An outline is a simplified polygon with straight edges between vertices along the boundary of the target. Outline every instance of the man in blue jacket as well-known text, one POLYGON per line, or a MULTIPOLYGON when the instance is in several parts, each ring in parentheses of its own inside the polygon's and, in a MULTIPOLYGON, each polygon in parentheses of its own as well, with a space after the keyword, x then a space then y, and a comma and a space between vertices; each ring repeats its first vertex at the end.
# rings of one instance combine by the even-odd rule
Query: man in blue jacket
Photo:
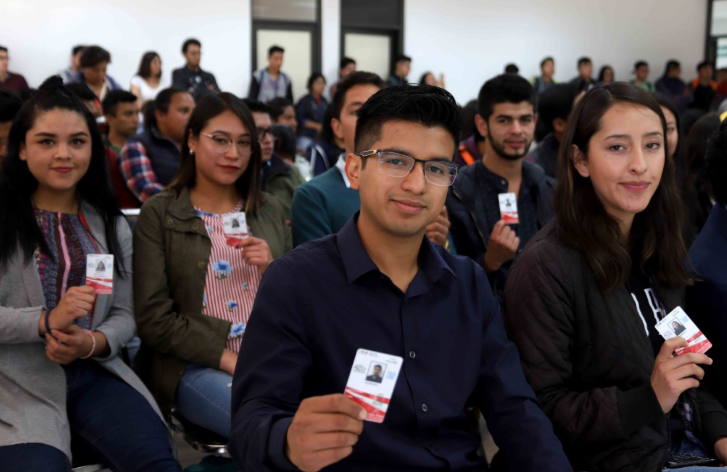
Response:
POLYGON ((484 413, 493 436, 513 471, 572 471, 550 423, 540 407, 522 372, 516 347, 506 338, 499 307, 489 288, 484 271, 470 259, 454 256, 426 238, 426 227, 439 213, 458 170, 452 163, 463 122, 453 96, 438 87, 405 85, 382 89, 359 108, 354 147, 344 169, 353 189, 359 189, 361 208, 338 233, 301 246, 270 264, 258 292, 233 380, 231 454, 240 470, 275 471, 404 471, 487 471, 485 460, 477 454, 481 439, 470 411, 476 407, 484 413), (383 423, 361 421, 367 414, 360 404, 342 395, 359 348, 404 358, 383 423))

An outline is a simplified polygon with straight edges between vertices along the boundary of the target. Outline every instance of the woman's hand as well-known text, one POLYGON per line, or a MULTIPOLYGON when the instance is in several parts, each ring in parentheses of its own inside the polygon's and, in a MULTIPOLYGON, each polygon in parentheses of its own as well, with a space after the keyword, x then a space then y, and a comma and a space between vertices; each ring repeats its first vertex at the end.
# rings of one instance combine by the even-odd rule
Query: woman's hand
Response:
POLYGON ((53 334, 46 334, 46 356, 53 362, 62 365, 66 365, 81 357, 87 356, 91 351, 93 344, 92 338, 76 325, 72 325, 64 331, 57 330, 53 330, 53 334))
POLYGON ((712 365, 712 360, 704 354, 687 353, 675 357, 672 353, 678 348, 682 347, 686 348, 688 345, 685 339, 677 336, 664 342, 656 358, 654 368, 651 377, 651 384, 664 413, 668 413, 675 405, 681 393, 691 388, 697 388, 704 376, 704 370, 697 364, 712 365))
MULTIPOLYGON (((49 319, 49 326, 52 331, 59 330, 67 330, 72 325, 75 320, 85 317, 92 310, 96 297, 93 287, 87 286, 76 286, 68 289, 61 299, 57 306, 50 312, 49 319)), ((39 333, 46 334, 44 319, 45 312, 39 322, 39 333)))
POLYGON ((237 248, 243 249, 243 258, 246 264, 257 266, 261 274, 264 274, 267 268, 273 260, 273 257, 270 249, 268 245, 264 240, 250 236, 251 237, 244 238, 237 246, 237 248))

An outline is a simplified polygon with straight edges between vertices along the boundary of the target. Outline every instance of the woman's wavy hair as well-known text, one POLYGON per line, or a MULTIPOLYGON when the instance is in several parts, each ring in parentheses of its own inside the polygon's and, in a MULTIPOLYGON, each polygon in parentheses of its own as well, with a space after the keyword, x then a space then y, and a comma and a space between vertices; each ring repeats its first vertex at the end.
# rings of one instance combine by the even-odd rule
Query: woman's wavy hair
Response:
POLYGON ((651 94, 631 84, 617 82, 595 87, 580 100, 569 119, 558 157, 558 183, 554 197, 555 216, 559 226, 559 236, 562 241, 582 251, 604 292, 610 291, 626 283, 630 275, 632 262, 639 264, 643 271, 664 285, 675 288, 690 284, 685 265, 687 253, 682 234, 684 213, 675 173, 675 162, 666 155, 666 121, 659 105, 651 94), (607 211, 595 192, 591 180, 583 177, 577 172, 572 159, 572 150, 575 145, 587 158, 591 139, 601 128, 601 119, 610 108, 620 103, 647 108, 658 116, 661 122, 664 141, 662 148, 665 156, 661 181, 647 208, 635 216, 628 241, 624 241, 619 224, 607 211))
POLYGON ((196 182, 196 169, 195 156, 191 155, 187 140, 191 136, 199 138, 200 133, 210 120, 229 110, 238 117, 249 131, 253 151, 247 168, 235 184, 239 194, 245 199, 245 211, 253 215, 259 210, 262 200, 262 192, 260 188, 260 173, 262 166, 261 149, 252 113, 242 100, 230 93, 224 93, 206 95, 199 101, 190 117, 185 133, 185 137, 182 148, 180 162, 176 176, 168 187, 178 193, 184 188, 193 188, 196 182))

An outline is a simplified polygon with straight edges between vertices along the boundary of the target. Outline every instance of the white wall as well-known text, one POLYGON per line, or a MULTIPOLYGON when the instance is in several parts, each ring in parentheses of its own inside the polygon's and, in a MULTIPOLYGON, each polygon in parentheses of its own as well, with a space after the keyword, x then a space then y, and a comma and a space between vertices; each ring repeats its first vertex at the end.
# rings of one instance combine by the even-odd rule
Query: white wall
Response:
MULTIPOLYGON (((591 55, 596 71, 604 63, 614 66, 618 79, 629 79, 634 60, 645 59, 652 64, 652 81, 661 75, 665 61, 672 57, 682 60, 685 80, 695 76, 694 67, 703 55, 707 0, 405 0, 405 52, 414 58, 410 81, 416 81, 424 70, 444 72, 447 86, 462 104, 475 97, 483 81, 503 71, 505 63, 515 62, 527 78, 538 73, 539 60, 551 54, 556 60, 556 79, 564 81, 574 77, 577 57, 591 55)), ((97 43, 113 54, 108 73, 127 87, 144 51, 153 49, 161 54, 165 75, 185 63, 179 49, 185 38, 196 37, 203 43, 202 68, 214 73, 222 89, 241 95, 246 94, 249 83, 251 44, 250 0, 123 0, 0 0, 0 44, 10 47, 11 70, 23 73, 33 87, 39 86, 43 79, 65 67, 73 44, 97 43)), ((340 48, 340 0, 322 0, 322 52, 323 72, 330 83, 336 80, 340 48)))
POLYGON ((585 54, 594 60, 594 77, 604 63, 614 67, 617 80, 632 80, 631 71, 636 60, 646 59, 651 65, 650 80, 655 81, 661 76, 667 59, 674 58, 681 60, 684 80, 696 77, 695 65, 703 58, 707 9, 707 0, 412 0, 405 0, 405 53, 413 58, 410 81, 417 81, 424 71, 444 72, 446 85, 460 103, 464 103, 476 97, 480 87, 487 79, 503 72, 505 64, 513 62, 519 66, 521 75, 529 79, 539 73, 539 61, 546 56, 554 56, 556 63, 556 81, 567 81, 575 76, 577 59, 585 54))

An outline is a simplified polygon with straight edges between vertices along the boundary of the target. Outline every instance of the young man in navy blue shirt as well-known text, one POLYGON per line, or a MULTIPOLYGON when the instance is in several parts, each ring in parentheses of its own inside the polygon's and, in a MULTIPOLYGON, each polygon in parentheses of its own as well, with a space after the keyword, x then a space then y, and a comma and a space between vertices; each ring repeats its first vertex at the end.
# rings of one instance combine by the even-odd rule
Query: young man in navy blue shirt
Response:
POLYGON ((515 346, 506 338, 499 307, 492 294, 484 270, 468 258, 456 257, 426 239, 425 228, 439 213, 458 170, 452 163, 463 121, 452 96, 444 90, 427 86, 398 86, 380 90, 359 109, 354 153, 348 155, 345 170, 352 187, 360 191, 361 208, 339 233, 302 245, 271 264, 259 289, 233 380, 231 454, 240 470, 285 471, 411 471, 445 470, 486 471, 485 459, 476 454, 481 441, 471 409, 481 409, 496 442, 514 471, 571 471, 561 445, 525 379, 515 346), (405 358, 383 423, 362 422, 366 412, 359 404, 343 396, 356 352, 360 348, 405 358))

